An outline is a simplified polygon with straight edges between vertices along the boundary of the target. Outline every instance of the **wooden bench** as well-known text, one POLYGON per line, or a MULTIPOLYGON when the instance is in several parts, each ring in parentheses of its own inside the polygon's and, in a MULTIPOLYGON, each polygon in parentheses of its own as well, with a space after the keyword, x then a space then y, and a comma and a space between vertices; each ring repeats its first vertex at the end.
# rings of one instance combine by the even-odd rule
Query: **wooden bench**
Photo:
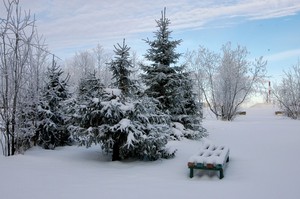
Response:
POLYGON ((275 111, 275 115, 284 115, 284 111, 275 111))
POLYGON ((237 114, 235 115, 246 115, 246 111, 239 111, 235 113, 237 114))
POLYGON ((224 146, 216 146, 212 144, 204 144, 199 153, 190 157, 189 161, 188 162, 188 167, 190 170, 190 177, 191 179, 194 175, 194 169, 211 170, 219 171, 220 173, 219 177, 221 180, 224 176, 224 167, 227 162, 229 162, 229 148, 224 146))

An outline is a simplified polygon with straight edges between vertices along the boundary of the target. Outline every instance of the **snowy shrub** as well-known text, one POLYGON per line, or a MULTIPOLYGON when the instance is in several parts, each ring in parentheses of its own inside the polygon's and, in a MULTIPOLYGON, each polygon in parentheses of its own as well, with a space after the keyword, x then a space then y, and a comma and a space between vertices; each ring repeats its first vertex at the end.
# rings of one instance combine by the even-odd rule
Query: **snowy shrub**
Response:
POLYGON ((180 115, 175 118, 176 117, 173 117, 172 122, 172 134, 171 138, 180 140, 183 138, 191 139, 194 140, 198 140, 208 135, 206 129, 202 127, 201 122, 200 124, 201 119, 199 116, 185 115, 180 115))
POLYGON ((290 117, 294 119, 300 118, 300 62, 298 62, 298 64, 294 66, 287 72, 285 72, 285 75, 282 80, 280 84, 275 88, 274 93, 276 99, 280 106, 284 111, 288 117, 290 117))
POLYGON ((239 45, 235 48, 233 48, 230 42, 222 46, 222 53, 220 54, 211 51, 203 47, 200 47, 197 52, 188 52, 186 56, 187 63, 194 71, 198 93, 203 96, 208 106, 215 116, 223 120, 232 121, 243 102, 260 86, 261 82, 266 76, 266 68, 267 62, 263 60, 263 57, 260 57, 251 62, 248 58, 249 53, 246 48, 239 45))

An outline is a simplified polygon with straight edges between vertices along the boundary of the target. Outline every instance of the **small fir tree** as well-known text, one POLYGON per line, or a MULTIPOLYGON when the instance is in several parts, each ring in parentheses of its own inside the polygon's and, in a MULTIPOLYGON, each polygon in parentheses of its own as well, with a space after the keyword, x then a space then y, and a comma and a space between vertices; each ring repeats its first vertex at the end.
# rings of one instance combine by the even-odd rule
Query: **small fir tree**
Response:
POLYGON ((65 80, 61 80, 61 76, 63 72, 58 65, 53 61, 52 67, 48 68, 47 74, 48 81, 45 86, 41 96, 38 108, 38 122, 37 135, 39 139, 39 143, 43 148, 48 149, 53 149, 57 146, 61 146, 66 144, 69 140, 69 134, 65 127, 65 116, 63 102, 68 99, 69 95, 67 87, 68 77, 65 80))
POLYGON ((103 91, 104 87, 100 79, 96 77, 96 73, 95 72, 93 73, 88 73, 83 77, 80 80, 78 88, 78 98, 80 101, 84 101, 89 99, 98 98, 103 94, 103 91))
POLYGON ((159 101, 156 101, 152 98, 144 97, 140 99, 133 102, 133 108, 128 112, 129 116, 130 122, 126 129, 128 132, 127 141, 121 151, 122 156, 137 157, 144 160, 156 160, 160 158, 171 158, 175 156, 176 150, 171 150, 166 147, 171 132, 170 125, 170 116, 162 112, 159 107, 160 105, 159 101))
POLYGON ((123 39, 123 43, 122 46, 119 44, 116 45, 118 46, 114 46, 115 50, 114 51, 115 55, 115 59, 113 60, 109 63, 113 76, 113 78, 115 81, 114 85, 121 90, 123 95, 128 96, 133 93, 132 92, 134 87, 134 83, 130 78, 130 74, 132 73, 131 69, 133 68, 132 61, 130 58, 130 54, 129 53, 130 47, 128 47, 125 43, 125 39, 123 39))
POLYGON ((99 79, 97 78, 95 73, 89 73, 80 79, 80 80, 77 92, 77 97, 68 103, 70 108, 68 112, 70 119, 71 117, 68 127, 68 129, 75 139, 80 142, 80 145, 84 145, 90 147, 94 143, 96 144, 100 142, 95 138, 90 137, 90 139, 86 139, 86 136, 90 136, 89 131, 93 131, 95 134, 99 134, 98 128, 102 123, 102 117, 101 110, 103 107, 101 103, 104 91, 104 87, 99 79))
POLYGON ((24 96, 24 100, 20 103, 20 110, 18 113, 18 119, 19 123, 18 127, 19 131, 18 139, 16 141, 17 150, 22 153, 37 143, 36 130, 37 125, 38 107, 38 95, 36 91, 35 93, 35 90, 28 89, 26 93, 26 96, 24 96))

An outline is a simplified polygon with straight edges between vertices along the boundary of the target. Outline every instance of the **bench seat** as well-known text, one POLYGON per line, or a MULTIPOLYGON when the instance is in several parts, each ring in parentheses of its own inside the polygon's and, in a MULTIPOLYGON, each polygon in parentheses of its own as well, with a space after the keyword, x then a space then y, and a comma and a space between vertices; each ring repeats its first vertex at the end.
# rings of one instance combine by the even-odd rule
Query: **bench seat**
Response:
POLYGON ((205 143, 201 149, 200 149, 199 153, 194 155, 189 158, 188 163, 188 167, 190 170, 190 178, 192 178, 194 174, 194 169, 212 170, 216 170, 220 172, 219 178, 222 179, 224 176, 224 172, 223 172, 225 164, 230 161, 229 160, 229 148, 225 146, 217 146, 213 144, 209 143, 205 143))

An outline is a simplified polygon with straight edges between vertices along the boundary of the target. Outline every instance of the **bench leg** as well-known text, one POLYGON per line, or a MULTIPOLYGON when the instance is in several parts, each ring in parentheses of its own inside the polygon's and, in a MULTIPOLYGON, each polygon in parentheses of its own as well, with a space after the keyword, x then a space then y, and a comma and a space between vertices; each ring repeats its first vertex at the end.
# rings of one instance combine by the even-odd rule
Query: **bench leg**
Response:
POLYGON ((224 176, 223 172, 223 168, 220 169, 220 174, 219 179, 222 179, 224 176))
POLYGON ((193 168, 190 168, 190 178, 193 178, 194 173, 193 168))

